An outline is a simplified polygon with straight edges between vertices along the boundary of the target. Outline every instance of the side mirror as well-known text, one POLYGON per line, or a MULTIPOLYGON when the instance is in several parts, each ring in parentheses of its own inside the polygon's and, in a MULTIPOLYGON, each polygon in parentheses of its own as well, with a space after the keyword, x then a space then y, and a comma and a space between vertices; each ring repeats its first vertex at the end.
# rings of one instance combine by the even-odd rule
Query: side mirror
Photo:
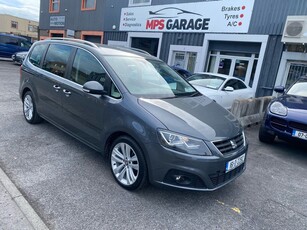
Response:
POLYGON ((285 91, 285 87, 283 86, 276 86, 274 89, 275 92, 280 93, 284 93, 285 91))
POLYGON ((102 95, 106 94, 106 91, 105 91, 103 86, 98 82, 96 81, 90 81, 86 82, 83 86, 83 91, 90 94, 102 95))
POLYGON ((226 86, 228 87, 224 88, 224 91, 230 92, 234 91, 234 88, 230 86, 226 86))

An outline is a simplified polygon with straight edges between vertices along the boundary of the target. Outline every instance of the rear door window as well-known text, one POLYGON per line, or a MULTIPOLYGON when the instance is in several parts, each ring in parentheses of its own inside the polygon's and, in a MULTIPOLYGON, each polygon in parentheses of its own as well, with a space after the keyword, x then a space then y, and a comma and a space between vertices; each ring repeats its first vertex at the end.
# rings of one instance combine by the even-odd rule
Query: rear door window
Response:
POLYGON ((51 44, 48 49, 43 65, 43 69, 47 71, 62 77, 64 77, 69 58, 73 50, 73 48, 69 46, 65 45, 57 44, 51 44))
POLYGON ((47 44, 39 44, 41 45, 36 45, 33 49, 29 57, 29 61, 34 65, 38 67, 40 66, 41 62, 42 59, 48 46, 47 44))

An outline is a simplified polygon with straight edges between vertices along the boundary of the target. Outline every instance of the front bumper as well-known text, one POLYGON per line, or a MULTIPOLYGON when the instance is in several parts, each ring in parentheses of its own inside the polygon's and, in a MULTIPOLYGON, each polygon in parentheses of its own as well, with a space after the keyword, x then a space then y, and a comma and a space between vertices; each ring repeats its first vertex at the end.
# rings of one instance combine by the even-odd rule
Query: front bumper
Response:
POLYGON ((248 145, 244 146, 237 151, 226 156, 222 154, 214 154, 214 156, 196 156, 184 154, 164 148, 159 144, 149 144, 147 149, 149 157, 149 179, 152 184, 160 186, 164 186, 197 191, 212 191, 224 186, 242 174, 246 167, 246 154, 244 163, 240 165, 236 168, 226 173, 226 163, 242 155, 247 153, 248 145))
POLYGON ((283 139, 289 141, 297 141, 305 143, 307 143, 307 141, 302 139, 298 139, 298 138, 292 136, 293 130, 298 130, 307 133, 307 123, 305 123, 299 120, 295 119, 291 119, 291 118, 287 116, 288 117, 277 116, 270 113, 268 113, 265 118, 265 120, 264 124, 267 132, 268 132, 277 136, 281 139, 283 139))

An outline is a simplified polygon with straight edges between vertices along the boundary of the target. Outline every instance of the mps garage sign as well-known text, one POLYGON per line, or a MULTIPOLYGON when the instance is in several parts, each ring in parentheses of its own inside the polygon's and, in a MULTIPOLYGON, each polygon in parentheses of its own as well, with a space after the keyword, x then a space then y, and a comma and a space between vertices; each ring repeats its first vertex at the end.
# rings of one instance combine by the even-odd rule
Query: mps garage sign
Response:
POLYGON ((162 5, 142 7, 135 7, 123 8, 121 12, 120 29, 122 31, 137 31, 182 32, 212 32, 235 33, 247 33, 249 26, 253 8, 254 0, 222 0, 218 1, 199 2, 180 4, 162 5))

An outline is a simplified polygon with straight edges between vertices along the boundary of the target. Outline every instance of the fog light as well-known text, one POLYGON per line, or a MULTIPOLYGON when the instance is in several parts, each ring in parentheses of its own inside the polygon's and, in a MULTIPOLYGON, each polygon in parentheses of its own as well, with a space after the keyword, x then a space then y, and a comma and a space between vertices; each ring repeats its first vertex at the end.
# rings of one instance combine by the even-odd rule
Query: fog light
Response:
POLYGON ((177 183, 181 185, 187 185, 191 184, 191 179, 186 176, 180 175, 174 175, 174 176, 176 183, 177 183))

